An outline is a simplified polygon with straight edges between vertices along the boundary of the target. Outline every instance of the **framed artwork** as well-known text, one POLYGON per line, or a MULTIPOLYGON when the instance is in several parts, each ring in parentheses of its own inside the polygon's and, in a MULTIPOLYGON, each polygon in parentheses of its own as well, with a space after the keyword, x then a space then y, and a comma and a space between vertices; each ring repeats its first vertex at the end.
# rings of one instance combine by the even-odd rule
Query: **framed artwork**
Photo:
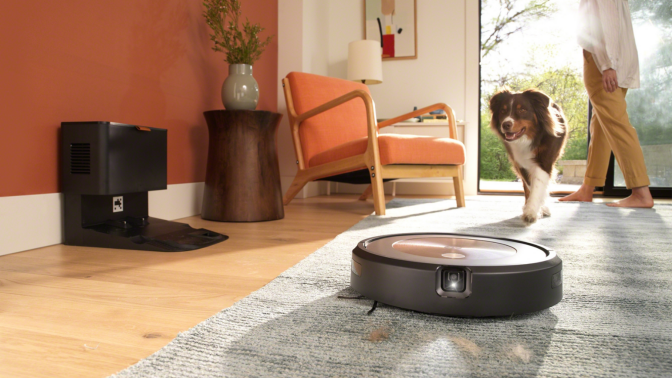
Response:
POLYGON ((382 55, 382 60, 407 59, 417 59, 417 9, 416 0, 364 0, 364 35, 365 39, 379 41, 383 50, 382 55))

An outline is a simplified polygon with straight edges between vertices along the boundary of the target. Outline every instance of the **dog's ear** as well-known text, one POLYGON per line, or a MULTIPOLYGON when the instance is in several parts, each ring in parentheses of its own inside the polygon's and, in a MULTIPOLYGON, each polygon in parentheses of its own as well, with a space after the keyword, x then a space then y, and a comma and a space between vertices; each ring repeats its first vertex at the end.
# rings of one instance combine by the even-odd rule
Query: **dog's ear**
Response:
POLYGON ((491 119, 490 126, 493 132, 501 137, 501 132, 498 125, 499 121, 499 110, 501 107, 503 102, 511 96, 513 95, 507 86, 501 89, 490 99, 489 106, 491 114, 491 119))
POLYGON ((490 99, 489 106, 491 113, 495 114, 496 111, 500 108, 501 104, 504 99, 509 97, 512 93, 508 87, 503 87, 490 99))
POLYGON ((562 134, 563 128, 558 119, 557 112, 552 100, 549 96, 542 92, 535 89, 528 89, 522 93, 531 103, 535 113, 539 127, 549 134, 555 136, 562 134))

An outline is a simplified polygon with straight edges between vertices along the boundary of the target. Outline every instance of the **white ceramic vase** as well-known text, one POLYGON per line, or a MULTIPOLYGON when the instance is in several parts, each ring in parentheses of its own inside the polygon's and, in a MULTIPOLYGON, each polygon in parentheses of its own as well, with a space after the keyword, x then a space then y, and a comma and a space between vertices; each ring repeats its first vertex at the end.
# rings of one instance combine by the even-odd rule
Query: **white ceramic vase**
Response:
POLYGON ((247 64, 231 64, 229 67, 229 75, 225 80, 222 87, 222 98, 223 104, 226 110, 255 110, 258 103, 259 95, 259 90, 257 82, 252 75, 252 66, 247 64))

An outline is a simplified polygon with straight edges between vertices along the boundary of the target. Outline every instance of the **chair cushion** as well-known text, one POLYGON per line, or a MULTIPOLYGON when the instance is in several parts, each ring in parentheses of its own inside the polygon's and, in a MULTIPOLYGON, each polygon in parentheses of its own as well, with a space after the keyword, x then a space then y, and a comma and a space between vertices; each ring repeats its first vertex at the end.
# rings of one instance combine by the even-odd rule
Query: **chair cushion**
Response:
MULTIPOLYGON (((357 98, 303 121, 300 126, 299 133, 304 160, 307 164, 314 155, 355 139, 366 137, 367 133, 367 122, 365 105, 361 98, 357 98)), ((312 74, 297 72, 291 72, 287 76, 292 94, 292 99, 296 113, 300 114, 357 89, 361 89, 369 93, 367 85, 351 81, 312 74)))
MULTIPOLYGON (((378 136, 381 165, 396 164, 420 164, 443 165, 459 165, 465 163, 465 148, 462 142, 453 139, 401 134, 383 134, 378 136)), ((319 165, 364 153, 367 147, 367 136, 340 145, 315 155, 310 159, 308 167, 314 167, 319 165)))

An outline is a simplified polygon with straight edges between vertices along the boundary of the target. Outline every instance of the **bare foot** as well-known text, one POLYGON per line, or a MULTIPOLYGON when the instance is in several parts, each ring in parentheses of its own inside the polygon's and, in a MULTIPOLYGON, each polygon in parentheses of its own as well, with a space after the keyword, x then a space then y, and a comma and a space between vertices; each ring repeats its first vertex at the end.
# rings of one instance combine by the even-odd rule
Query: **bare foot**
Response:
POLYGON ((622 200, 610 203, 607 203, 607 206, 614 207, 641 208, 651 208, 654 206, 654 202, 648 186, 643 187, 639 187, 632 190, 632 195, 622 200))
POLYGON ((578 201, 581 202, 592 202, 593 196, 594 187, 585 185, 581 185, 581 187, 575 192, 565 197, 559 199, 559 201, 566 202, 578 201))

